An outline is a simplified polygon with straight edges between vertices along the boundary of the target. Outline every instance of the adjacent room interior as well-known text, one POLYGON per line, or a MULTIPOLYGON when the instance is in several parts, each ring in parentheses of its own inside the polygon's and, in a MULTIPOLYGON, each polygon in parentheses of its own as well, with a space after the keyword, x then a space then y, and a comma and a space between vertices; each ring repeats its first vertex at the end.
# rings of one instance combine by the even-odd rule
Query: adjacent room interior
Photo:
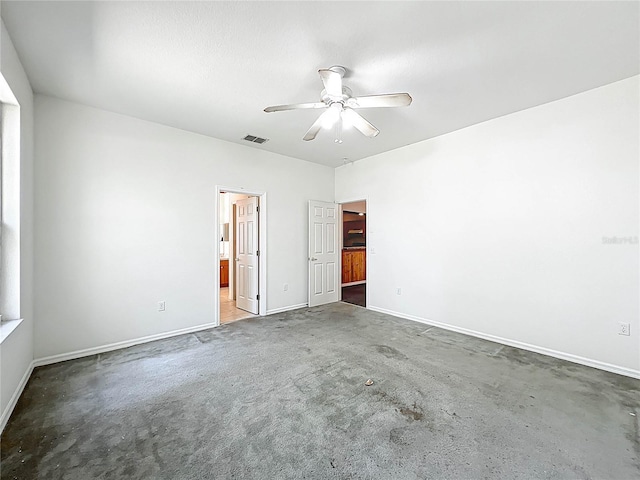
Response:
POLYGON ((246 208, 243 204, 238 210, 238 203, 251 198, 257 201, 257 197, 230 192, 220 192, 219 197, 219 226, 220 230, 219 259, 220 268, 219 283, 219 323, 223 324, 250 317, 255 316, 258 312, 256 303, 250 300, 257 294, 257 272, 254 279, 244 273, 248 270, 244 249, 246 249, 248 239, 245 222, 241 213, 246 208), (249 302, 244 291, 249 292, 252 288, 256 290, 254 294, 249 293, 249 302))
POLYGON ((342 205, 342 266, 341 270, 342 280, 342 301, 356 305, 366 307, 366 201, 344 203, 342 205))
POLYGON ((2 0, 0 8, 1 199, 0 264, 0 479, 185 478, 640 478, 640 6, 639 2, 321 2, 39 2, 2 0))

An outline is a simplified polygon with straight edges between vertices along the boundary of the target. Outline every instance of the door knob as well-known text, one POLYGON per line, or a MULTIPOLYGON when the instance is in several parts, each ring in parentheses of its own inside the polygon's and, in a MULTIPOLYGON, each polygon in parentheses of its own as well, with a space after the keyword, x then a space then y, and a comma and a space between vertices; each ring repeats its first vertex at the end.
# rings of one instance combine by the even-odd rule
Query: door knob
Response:
POLYGON ((311 260, 309 261, 317 261, 318 259, 313 257, 309 259, 311 260))

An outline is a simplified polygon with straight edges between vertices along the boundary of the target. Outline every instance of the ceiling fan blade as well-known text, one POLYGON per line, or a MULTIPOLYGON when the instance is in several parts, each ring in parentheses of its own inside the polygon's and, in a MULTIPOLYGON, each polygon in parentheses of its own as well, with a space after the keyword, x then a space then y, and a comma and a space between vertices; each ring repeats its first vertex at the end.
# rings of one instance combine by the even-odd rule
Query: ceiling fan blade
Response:
POLYGON ((321 114, 308 130, 302 140, 309 141, 315 139, 317 134, 321 130, 326 118, 332 114, 331 110, 327 110, 321 114))
POLYGON ((376 136, 380 133, 378 129, 365 119, 359 114, 350 108, 346 107, 343 111, 342 114, 345 121, 350 123, 358 130, 364 135, 371 138, 376 136))
POLYGON ((353 105, 349 105, 353 108, 369 108, 392 107, 398 107, 411 105, 412 97, 407 93, 395 93, 391 94, 373 95, 357 97, 351 99, 354 101, 353 105))
POLYGON ((334 97, 342 97, 343 93, 342 84, 342 75, 339 73, 329 69, 320 69, 318 72, 321 78, 326 91, 329 96, 334 97))
POLYGON ((287 105, 283 105, 271 106, 264 109, 264 111, 268 113, 272 112, 283 111, 298 109, 316 109, 329 107, 326 103, 322 102, 315 102, 313 103, 291 104, 287 105))

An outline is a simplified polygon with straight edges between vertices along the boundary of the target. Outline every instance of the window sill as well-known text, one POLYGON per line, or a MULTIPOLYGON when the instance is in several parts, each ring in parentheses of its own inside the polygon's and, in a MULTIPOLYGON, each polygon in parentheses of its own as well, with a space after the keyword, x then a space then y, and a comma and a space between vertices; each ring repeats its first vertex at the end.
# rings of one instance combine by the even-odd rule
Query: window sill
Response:
POLYGON ((0 322, 0 344, 2 344, 9 336, 23 321, 23 319, 17 319, 13 320, 8 320, 4 321, 4 320, 0 322))

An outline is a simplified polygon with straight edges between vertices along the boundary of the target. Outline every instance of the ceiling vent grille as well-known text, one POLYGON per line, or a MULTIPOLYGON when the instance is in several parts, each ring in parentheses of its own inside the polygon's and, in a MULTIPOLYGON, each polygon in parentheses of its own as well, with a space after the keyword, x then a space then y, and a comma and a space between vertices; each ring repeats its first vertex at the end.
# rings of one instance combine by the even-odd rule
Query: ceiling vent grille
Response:
POLYGON ((249 142, 261 144, 266 143, 269 139, 259 137, 251 135, 247 135, 242 139, 249 142))

